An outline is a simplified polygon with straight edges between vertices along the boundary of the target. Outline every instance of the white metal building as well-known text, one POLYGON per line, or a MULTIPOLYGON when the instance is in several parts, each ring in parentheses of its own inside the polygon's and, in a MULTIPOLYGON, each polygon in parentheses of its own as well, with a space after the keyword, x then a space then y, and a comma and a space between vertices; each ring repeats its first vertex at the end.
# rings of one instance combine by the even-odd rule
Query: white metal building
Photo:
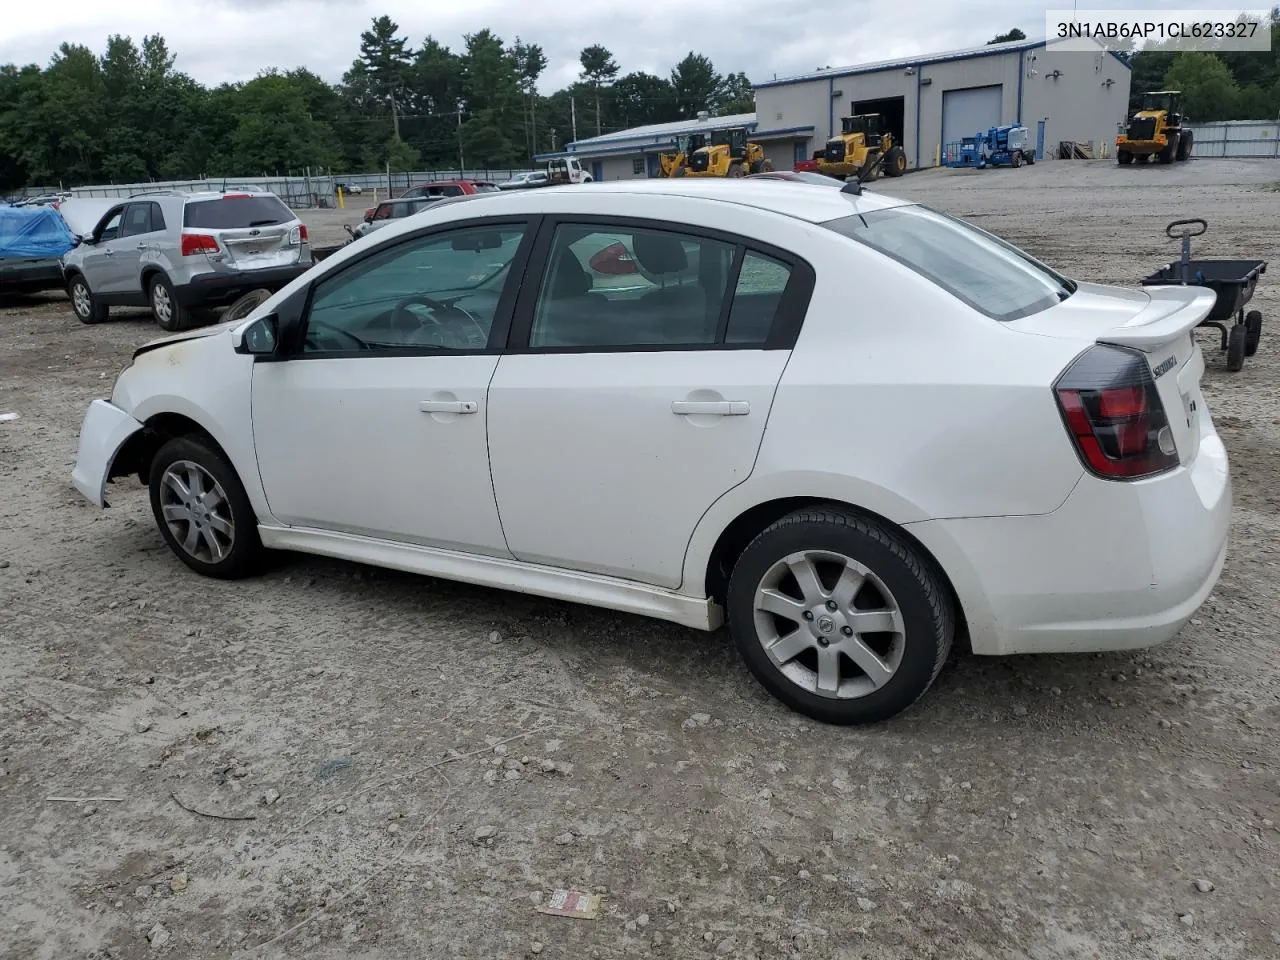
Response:
POLYGON ((1111 155, 1118 127, 1125 120, 1130 92, 1130 71, 1126 63, 1099 44, 1094 52, 1049 51, 1044 41, 1026 40, 943 53, 820 70, 810 74, 759 82, 755 86, 756 113, 656 124, 569 143, 563 152, 535 157, 539 162, 557 156, 577 156, 599 181, 657 176, 659 153, 673 149, 676 135, 744 125, 778 169, 790 169, 796 160, 811 157, 840 126, 840 117, 854 113, 880 113, 906 152, 909 168, 934 166, 944 145, 996 125, 1021 121, 1042 158, 1056 157, 1060 141, 1089 142, 1111 155))
POLYGON ((776 165, 811 156, 834 133, 840 131, 840 117, 860 113, 880 113, 906 153, 909 167, 933 166, 943 146, 996 125, 1019 122, 1027 127, 1041 157, 1054 157, 1061 141, 1092 142, 1096 148, 1111 144, 1126 115, 1130 91, 1129 66, 1099 44, 1092 53, 1048 50, 1044 41, 1024 40, 944 53, 821 70, 801 76, 759 82, 755 87, 757 122, 776 128, 812 128, 811 139, 794 138, 790 155, 781 156, 776 145, 769 151, 776 165))

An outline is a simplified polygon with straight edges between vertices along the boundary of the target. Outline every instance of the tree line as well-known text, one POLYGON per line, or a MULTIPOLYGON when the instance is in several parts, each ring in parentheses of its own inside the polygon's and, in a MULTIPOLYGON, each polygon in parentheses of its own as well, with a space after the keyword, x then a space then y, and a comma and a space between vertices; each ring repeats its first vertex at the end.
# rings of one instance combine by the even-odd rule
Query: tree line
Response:
POLYGON ((345 172, 442 167, 502 168, 528 166, 534 154, 563 148, 576 134, 579 139, 640 125, 691 118, 703 110, 723 114, 753 110, 752 86, 744 73, 721 74, 707 57, 691 51, 665 77, 641 71, 623 74, 611 51, 596 43, 581 50, 579 79, 546 96, 538 88, 548 62, 541 46, 516 37, 509 43, 487 28, 468 35, 457 52, 429 36, 415 47, 390 17, 380 16, 361 35, 359 54, 338 84, 330 84, 307 69, 267 70, 247 82, 206 87, 175 68, 175 58, 161 35, 146 36, 138 46, 130 37, 112 35, 101 56, 84 46, 63 43, 47 66, 0 65, 0 192, 27 184, 72 184, 280 174, 325 168, 345 172))
MULTIPOLYGON (((596 43, 580 51, 578 80, 547 95, 538 88, 548 64, 542 47, 517 37, 508 42, 487 28, 466 36, 456 51, 429 36, 415 47, 390 17, 380 15, 361 36, 359 54, 336 85, 305 69, 267 70, 247 82, 206 87, 175 68, 175 59, 162 36, 111 36, 102 55, 83 46, 63 43, 47 65, 0 65, 0 193, 28 184, 75 184, 297 173, 309 167, 349 172, 450 167, 499 168, 527 166, 535 154, 557 150, 578 139, 642 125, 691 118, 704 110, 720 115, 754 110, 752 86, 744 72, 720 74, 708 57, 691 51, 664 76, 641 71, 624 73, 608 49, 596 43)), ((1175 52, 1154 48, 1120 55, 1131 63, 1134 105, 1143 90, 1182 89, 1185 108, 1195 122, 1280 117, 1280 6, 1270 13, 1270 52, 1175 52)), ((1016 27, 990 43, 1024 38, 1016 27)))

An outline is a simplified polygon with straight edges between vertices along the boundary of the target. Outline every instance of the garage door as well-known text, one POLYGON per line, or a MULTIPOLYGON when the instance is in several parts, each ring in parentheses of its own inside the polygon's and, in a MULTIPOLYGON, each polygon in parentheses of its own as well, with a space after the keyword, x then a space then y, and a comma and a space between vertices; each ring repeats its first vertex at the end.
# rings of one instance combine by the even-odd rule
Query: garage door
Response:
POLYGON ((945 91, 943 95, 943 144, 955 142, 1001 124, 1002 114, 1002 85, 980 87, 945 91))

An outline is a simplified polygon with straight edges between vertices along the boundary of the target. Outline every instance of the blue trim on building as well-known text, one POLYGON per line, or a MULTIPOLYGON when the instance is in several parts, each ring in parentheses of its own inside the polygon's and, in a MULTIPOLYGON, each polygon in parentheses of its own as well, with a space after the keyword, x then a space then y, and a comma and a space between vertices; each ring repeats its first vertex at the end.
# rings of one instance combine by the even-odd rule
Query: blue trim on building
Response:
POLYGON ((757 139, 769 137, 781 137, 789 134, 808 133, 812 133, 815 129, 813 125, 800 126, 770 130, 754 131, 752 135, 757 139))
POLYGON ((827 139, 829 140, 834 134, 834 84, 835 76, 828 77, 828 130, 827 139))

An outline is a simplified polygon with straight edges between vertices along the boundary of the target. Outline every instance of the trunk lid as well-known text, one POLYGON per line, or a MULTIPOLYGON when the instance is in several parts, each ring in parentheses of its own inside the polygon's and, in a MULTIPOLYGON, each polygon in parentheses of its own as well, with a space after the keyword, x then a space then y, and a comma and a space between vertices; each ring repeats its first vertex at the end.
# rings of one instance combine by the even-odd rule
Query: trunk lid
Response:
POLYGON ((248 270, 287 266, 299 262, 303 247, 299 222, 290 209, 277 197, 271 194, 226 194, 219 197, 188 202, 184 210, 184 232, 211 236, 218 242, 219 252, 205 255, 222 269, 248 270))
POLYGON ((1203 426, 1209 419, 1200 417, 1206 408, 1200 384, 1205 369, 1203 355, 1191 331, 1211 313, 1217 295, 1209 288, 1188 286, 1148 287, 1136 290, 1082 283, 1070 297, 1050 309, 1008 323, 1009 328, 1030 334, 1126 347, 1142 352, 1147 359, 1183 465, 1193 460, 1198 452, 1203 426))

